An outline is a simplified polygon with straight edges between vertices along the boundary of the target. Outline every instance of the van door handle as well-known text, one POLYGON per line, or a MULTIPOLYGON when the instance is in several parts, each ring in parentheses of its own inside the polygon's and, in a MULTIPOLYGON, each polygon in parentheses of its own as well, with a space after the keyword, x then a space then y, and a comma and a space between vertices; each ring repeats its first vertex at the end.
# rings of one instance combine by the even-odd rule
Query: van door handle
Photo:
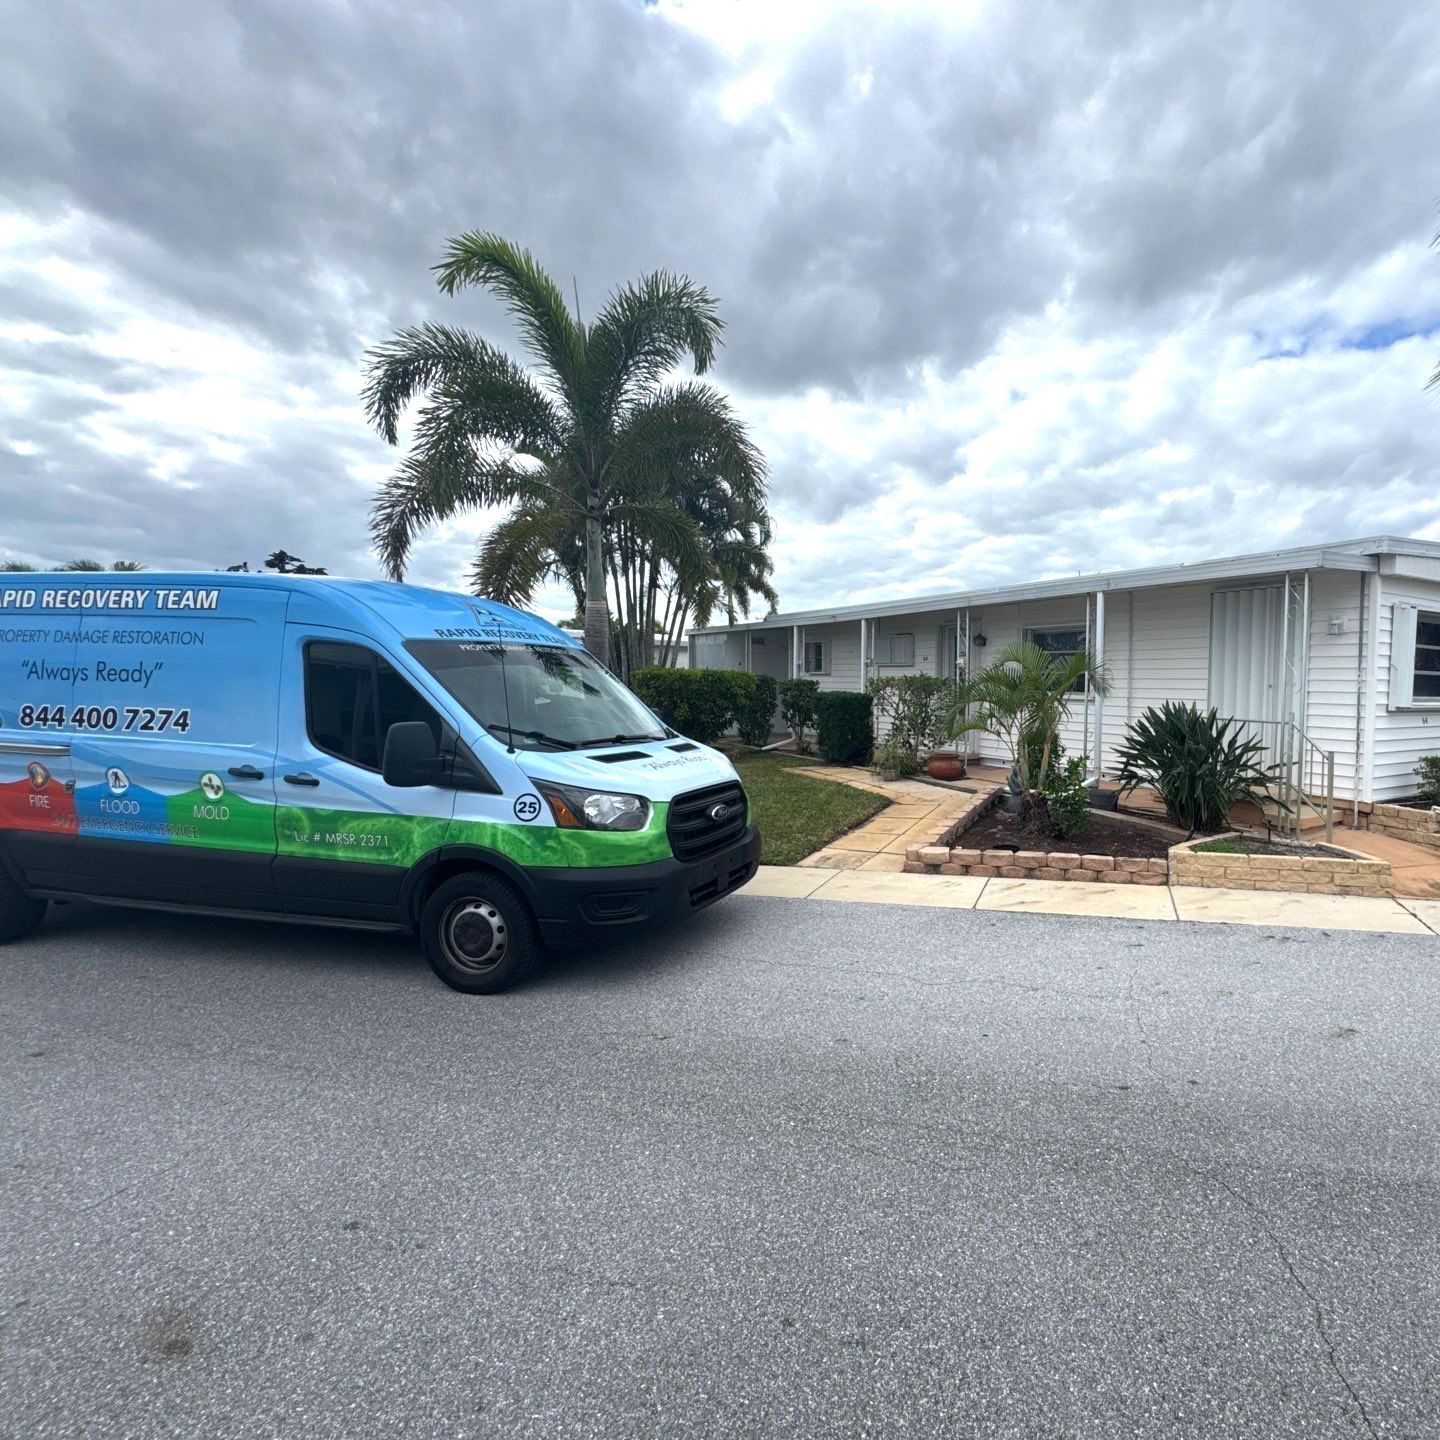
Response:
POLYGON ((264 779, 264 772, 251 765, 248 764, 229 768, 228 774, 236 779, 257 780, 264 779))
POLYGON ((290 774, 283 777, 287 784, 311 787, 316 787, 320 786, 320 780, 304 771, 296 774, 290 774))

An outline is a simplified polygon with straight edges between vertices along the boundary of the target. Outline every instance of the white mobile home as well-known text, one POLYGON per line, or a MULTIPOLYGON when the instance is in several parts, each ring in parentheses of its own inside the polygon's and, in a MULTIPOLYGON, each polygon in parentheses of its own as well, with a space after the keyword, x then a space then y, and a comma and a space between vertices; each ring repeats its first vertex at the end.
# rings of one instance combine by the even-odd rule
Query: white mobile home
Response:
MULTIPOLYGON (((1111 680, 1110 694, 1076 702, 1062 739, 1070 753, 1089 756, 1092 772, 1109 773, 1126 726, 1148 706, 1168 700, 1194 703, 1252 723, 1308 793, 1324 793, 1332 770, 1335 799, 1355 808, 1416 793, 1415 761, 1440 750, 1440 542, 1381 536, 1200 562, 773 615, 751 623, 693 632, 691 664, 816 678, 823 689, 856 690, 870 677, 911 674, 951 675, 980 668, 1002 645, 1026 637, 1057 653, 1088 645, 1101 655, 1111 680)), ((992 740, 981 735, 966 742, 984 759, 1002 759, 992 740)))

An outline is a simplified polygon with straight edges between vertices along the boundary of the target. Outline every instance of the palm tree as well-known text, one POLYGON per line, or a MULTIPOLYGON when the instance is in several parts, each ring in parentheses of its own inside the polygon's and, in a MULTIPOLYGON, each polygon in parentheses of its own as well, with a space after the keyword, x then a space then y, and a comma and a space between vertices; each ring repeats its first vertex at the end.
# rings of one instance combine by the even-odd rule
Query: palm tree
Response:
POLYGON ((975 732, 993 735, 1005 746, 1012 763, 1012 786, 1023 798, 1042 788, 1047 780, 1060 728, 1077 693, 1107 694, 1110 686, 1103 667, 1088 649, 1067 655, 1050 653, 1028 640, 1003 647, 991 665, 962 681, 956 688, 946 714, 947 731, 953 738, 975 732))
POLYGON ((108 567, 102 563, 94 560, 81 558, 65 562, 57 568, 62 572, 78 572, 89 573, 106 571, 132 573, 143 571, 147 568, 139 562, 127 561, 116 561, 108 567))
POLYGON ((6 561, 0 564, 0 573, 33 573, 38 570, 38 566, 20 561, 6 561))
MULTIPOLYGON (((705 570, 704 536, 670 491, 674 474, 698 463, 763 503, 765 463, 721 394, 706 384, 665 379, 688 359, 698 375, 710 369, 723 328, 713 296, 687 278, 660 270, 614 291, 591 324, 571 312, 557 285, 528 252, 492 233, 472 232, 451 240, 435 274, 445 295, 475 284, 496 295, 516 323, 534 366, 529 372, 497 347, 464 330, 430 323, 406 329, 369 354, 364 398, 368 418, 388 443, 398 444, 400 417, 412 400, 424 393, 410 452, 377 499, 371 524, 376 547, 389 574, 401 579, 416 532, 466 509, 498 505, 515 507, 479 556, 477 568, 498 575, 505 556, 515 568, 508 594, 520 595, 528 577, 558 574, 579 580, 587 646, 602 663, 610 664, 609 583, 622 580, 616 532, 633 534, 691 575, 705 570)), ((616 606, 628 631, 642 621, 617 582, 616 606)))
MULTIPOLYGON (((670 469, 660 490, 644 494, 645 508, 634 506, 623 482, 616 491, 616 521, 604 533, 604 554, 608 580, 625 623, 614 627, 619 673, 628 680, 635 669, 654 663, 658 638, 660 663, 674 665, 687 623, 707 624, 721 608, 732 622, 759 597, 775 602, 769 554, 770 522, 759 486, 735 482, 700 456, 670 469), (673 506, 689 523, 677 545, 667 533, 646 522, 655 504, 673 506)), ((523 501, 483 540, 471 578, 477 591, 522 606, 545 579, 568 583, 576 595, 577 615, 583 615, 585 588, 583 514, 578 508, 523 501)))

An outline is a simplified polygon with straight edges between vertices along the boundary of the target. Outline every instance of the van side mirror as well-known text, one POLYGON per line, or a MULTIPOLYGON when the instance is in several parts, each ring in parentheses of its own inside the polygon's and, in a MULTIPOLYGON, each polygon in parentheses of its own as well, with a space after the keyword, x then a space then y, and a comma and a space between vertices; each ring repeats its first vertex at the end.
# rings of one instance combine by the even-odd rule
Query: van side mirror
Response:
POLYGON ((387 784, 397 787, 411 788, 434 783, 440 771, 440 762, 434 735, 429 725, 422 721, 409 721, 392 724, 386 733, 381 767, 382 777, 387 784))

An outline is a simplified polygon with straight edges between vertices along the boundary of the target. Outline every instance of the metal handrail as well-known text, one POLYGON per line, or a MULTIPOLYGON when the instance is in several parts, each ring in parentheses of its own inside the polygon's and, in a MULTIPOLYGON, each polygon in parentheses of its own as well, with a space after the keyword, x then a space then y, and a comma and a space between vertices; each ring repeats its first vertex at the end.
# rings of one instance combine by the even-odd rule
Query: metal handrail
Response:
POLYGON ((1280 812, 1277 828, 1284 834, 1298 835, 1304 810, 1308 810, 1324 823, 1326 843, 1333 841, 1335 801, 1335 752, 1325 750, 1315 743, 1294 720, 1249 720, 1236 717, 1235 723, 1260 740, 1272 758, 1269 763, 1276 772, 1275 790, 1280 812))

